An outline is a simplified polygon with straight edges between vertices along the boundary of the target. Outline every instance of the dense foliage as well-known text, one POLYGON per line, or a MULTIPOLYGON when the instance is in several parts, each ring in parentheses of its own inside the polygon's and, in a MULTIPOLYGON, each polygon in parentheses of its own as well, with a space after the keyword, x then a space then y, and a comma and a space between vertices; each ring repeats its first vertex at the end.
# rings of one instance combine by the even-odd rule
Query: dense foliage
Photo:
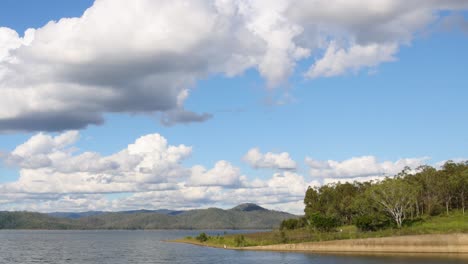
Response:
POLYGON ((302 228, 307 226, 307 219, 304 217, 300 218, 297 218, 287 219, 281 222, 280 229, 282 230, 286 229, 287 230, 292 230, 302 228))
MULTIPOLYGON (((309 187, 305 195, 305 216, 308 226, 322 231, 331 230, 340 225, 356 225, 361 231, 374 231, 390 227, 400 228, 405 225, 426 216, 432 216, 444 214, 449 215, 453 209, 460 210, 464 216, 468 193, 468 162, 457 162, 448 161, 438 170, 429 166, 422 166, 413 171, 407 168, 394 177, 378 181, 330 184, 313 188, 309 187)), ((287 220, 280 225, 286 229, 302 228, 294 221, 287 220)))
POLYGON ((234 239, 235 243, 237 247, 242 247, 246 246, 246 241, 244 235, 240 234, 242 235, 236 235, 234 239))
POLYGON ((196 238, 199 242, 204 242, 208 240, 208 235, 207 237, 206 233, 203 232, 199 234, 196 238))
POLYGON ((329 216, 318 213, 314 213, 309 216, 310 221, 310 225, 314 227, 315 229, 319 231, 323 231, 327 232, 335 230, 338 226, 340 226, 339 220, 334 216, 329 216))

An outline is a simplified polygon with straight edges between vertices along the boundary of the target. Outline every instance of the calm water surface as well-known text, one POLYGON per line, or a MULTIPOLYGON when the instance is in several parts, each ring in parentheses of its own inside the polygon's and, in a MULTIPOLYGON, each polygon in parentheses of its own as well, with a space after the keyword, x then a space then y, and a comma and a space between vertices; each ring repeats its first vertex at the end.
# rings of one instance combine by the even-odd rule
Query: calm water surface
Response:
MULTIPOLYGON (((342 256, 295 253, 261 252, 227 250, 164 242, 164 240, 197 235, 201 231, 0 231, 0 264, 19 263, 25 264, 34 263, 108 264, 133 263, 238 263, 292 263, 339 264, 343 263, 352 264, 388 263, 397 264, 409 263, 414 264, 437 264, 468 263, 467 259, 434 258, 429 256, 412 257, 342 256)), ((208 231, 211 236, 224 231, 208 231)))

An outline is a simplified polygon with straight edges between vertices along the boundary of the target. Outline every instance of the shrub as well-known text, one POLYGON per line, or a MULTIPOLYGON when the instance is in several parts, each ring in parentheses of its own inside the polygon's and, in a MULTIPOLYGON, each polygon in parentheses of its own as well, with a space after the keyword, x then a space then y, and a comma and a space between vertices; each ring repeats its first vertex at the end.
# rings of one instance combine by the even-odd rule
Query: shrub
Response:
POLYGON ((204 233, 200 233, 196 238, 198 241, 203 242, 207 241, 208 239, 208 235, 207 237, 206 233, 202 232, 204 233))
POLYGON ((357 217, 354 219, 354 223, 359 230, 362 231, 375 231, 383 229, 390 226, 391 222, 389 218, 381 215, 375 214, 371 215, 365 215, 357 217))
POLYGON ((407 219, 403 220, 403 226, 409 227, 415 225, 415 224, 419 224, 424 222, 424 219, 420 218, 416 218, 414 219, 407 219))
POLYGON ((313 227, 320 231, 323 231, 328 232, 333 230, 339 226, 340 224, 338 219, 332 216, 327 216, 317 213, 310 215, 310 222, 313 227))
POLYGON ((290 230, 299 229, 305 227, 307 222, 305 218, 304 217, 297 219, 289 219, 281 221, 280 230, 285 230, 283 229, 290 230))
POLYGON ((288 238, 285 232, 283 231, 281 231, 280 234, 281 243, 287 243, 289 239, 288 238))
POLYGON ((245 238, 243 235, 237 235, 234 239, 234 241, 237 247, 241 247, 245 246, 246 243, 245 238))
POLYGON ((375 231, 378 229, 376 223, 375 219, 369 216, 365 215, 364 216, 360 216, 355 218, 354 221, 357 228, 361 231, 375 231))

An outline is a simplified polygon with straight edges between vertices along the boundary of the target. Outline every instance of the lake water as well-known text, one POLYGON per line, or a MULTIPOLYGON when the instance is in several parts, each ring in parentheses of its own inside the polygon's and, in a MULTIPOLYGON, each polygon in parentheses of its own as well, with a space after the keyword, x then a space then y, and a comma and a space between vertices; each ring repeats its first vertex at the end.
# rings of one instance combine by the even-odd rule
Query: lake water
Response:
MULTIPOLYGON (((164 240, 198 235, 201 231, 7 231, 0 231, 0 264, 19 263, 23 264, 36 263, 102 264, 139 263, 143 264, 150 263, 202 263, 206 264, 215 263, 292 263, 339 264, 343 263, 350 264, 378 264, 382 263, 401 264, 405 263, 418 264, 436 264, 467 263, 467 260, 434 257, 428 256, 415 257, 349 256, 324 255, 316 254, 268 252, 260 252, 227 250, 164 242, 164 240)), ((210 235, 221 234, 224 231, 207 231, 210 235)), ((226 231, 232 233, 235 231, 226 231)))

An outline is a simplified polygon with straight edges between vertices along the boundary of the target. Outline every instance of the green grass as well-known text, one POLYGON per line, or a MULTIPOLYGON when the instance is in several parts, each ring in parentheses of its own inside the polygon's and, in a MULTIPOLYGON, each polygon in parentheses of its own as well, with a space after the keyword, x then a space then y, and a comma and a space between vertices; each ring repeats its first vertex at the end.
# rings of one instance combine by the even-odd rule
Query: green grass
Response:
POLYGON ((405 226, 400 229, 392 228, 371 232, 361 232, 354 226, 343 226, 332 232, 318 232, 310 229, 286 230, 282 231, 278 230, 274 230, 270 232, 261 232, 257 233, 243 234, 244 239, 241 242, 240 235, 209 236, 207 242, 200 242, 193 238, 186 238, 177 241, 210 246, 221 247, 225 246, 230 247, 253 246, 292 243, 311 242, 348 239, 386 237, 408 235, 433 234, 468 233, 468 214, 464 215, 457 211, 453 211, 449 216, 443 216, 427 217, 415 222, 409 226, 405 226))

